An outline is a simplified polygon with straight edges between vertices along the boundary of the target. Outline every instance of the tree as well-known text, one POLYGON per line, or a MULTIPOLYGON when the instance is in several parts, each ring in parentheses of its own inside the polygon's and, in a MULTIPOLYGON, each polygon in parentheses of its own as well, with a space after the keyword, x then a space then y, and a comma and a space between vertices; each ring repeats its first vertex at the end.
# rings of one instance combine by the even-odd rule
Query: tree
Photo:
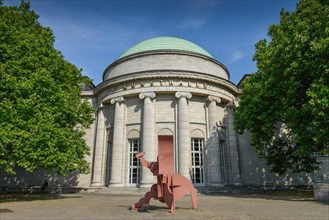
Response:
POLYGON ((254 58, 257 64, 258 71, 243 82, 243 92, 238 106, 235 113, 235 128, 241 133, 247 130, 251 132, 253 145, 261 152, 265 142, 269 146, 265 157, 273 172, 282 174, 288 170, 295 172, 311 172, 318 169, 318 163, 312 154, 316 152, 322 154, 329 154, 329 30, 329 0, 303 0, 297 4, 297 9, 293 12, 281 11, 280 24, 274 24, 269 27, 268 35, 271 37, 271 41, 262 40, 257 43, 254 58))
POLYGON ((89 163, 83 158, 89 153, 89 149, 83 138, 85 129, 89 127, 93 121, 93 109, 90 104, 80 99, 81 83, 92 83, 82 76, 80 70, 72 64, 65 60, 62 54, 54 48, 54 37, 51 30, 42 26, 38 21, 38 15, 30 9, 29 3, 22 1, 20 6, 6 6, 0 1, 0 123, 0 169, 10 173, 15 173, 15 167, 21 167, 31 172, 39 169, 54 170, 65 175, 66 171, 78 170, 84 173, 89 171, 89 163))

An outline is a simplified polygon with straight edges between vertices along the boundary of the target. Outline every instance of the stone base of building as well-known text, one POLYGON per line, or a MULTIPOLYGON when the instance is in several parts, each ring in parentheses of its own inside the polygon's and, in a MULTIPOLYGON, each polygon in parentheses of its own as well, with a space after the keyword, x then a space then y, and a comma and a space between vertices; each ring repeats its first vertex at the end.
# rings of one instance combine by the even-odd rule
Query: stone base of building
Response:
POLYGON ((104 194, 122 195, 143 195, 150 190, 146 188, 127 187, 126 187, 103 187, 95 191, 95 193, 104 194))
POLYGON ((322 202, 329 203, 329 183, 314 183, 313 185, 314 197, 316 201, 322 202))

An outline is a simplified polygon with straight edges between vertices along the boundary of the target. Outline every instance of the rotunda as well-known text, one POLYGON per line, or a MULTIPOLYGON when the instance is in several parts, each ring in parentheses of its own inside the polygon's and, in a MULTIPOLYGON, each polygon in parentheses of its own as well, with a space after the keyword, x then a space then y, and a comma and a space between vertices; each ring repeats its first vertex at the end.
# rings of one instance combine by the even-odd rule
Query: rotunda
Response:
MULTIPOLYGON (((135 45, 122 54, 119 59, 108 66, 103 73, 103 81, 90 93, 89 97, 98 109, 96 117, 95 131, 88 131, 86 137, 90 144, 93 154, 89 160, 93 164, 91 176, 85 183, 92 186, 125 187, 149 187, 155 180, 149 171, 140 166, 139 161, 133 156, 140 151, 145 151, 145 158, 149 161, 156 161, 158 153, 158 136, 165 135, 171 135, 173 141, 174 163, 175 171, 188 178, 198 187, 221 187, 227 185, 252 185, 259 186, 292 185, 308 185, 311 178, 326 179, 325 169, 321 169, 315 174, 288 174, 281 176, 271 173, 262 154, 258 154, 251 143, 250 133, 237 134, 234 128, 234 111, 241 93, 240 82, 237 86, 230 81, 230 74, 226 67, 204 49, 189 41, 173 37, 158 37, 149 39, 135 45)), ((328 163, 319 157, 323 167, 328 167, 328 163)), ((263 155, 267 154, 265 142, 263 155)))
POLYGON ((232 116, 232 108, 239 89, 229 81, 229 72, 223 64, 216 60, 205 50, 199 46, 189 41, 173 37, 157 37, 142 42, 130 48, 116 61, 107 67, 103 74, 103 82, 94 89, 95 102, 98 107, 97 122, 97 133, 95 137, 92 182, 92 186, 129 187, 148 187, 154 182, 153 177, 149 171, 142 168, 134 156, 137 152, 142 150, 146 152, 145 158, 149 161, 155 161, 158 154, 157 140, 158 135, 173 135, 175 170, 190 179, 196 186, 220 186, 230 179, 235 182, 240 182, 238 161, 227 160, 228 155, 237 155, 236 139, 233 132, 228 132, 233 125, 232 116))

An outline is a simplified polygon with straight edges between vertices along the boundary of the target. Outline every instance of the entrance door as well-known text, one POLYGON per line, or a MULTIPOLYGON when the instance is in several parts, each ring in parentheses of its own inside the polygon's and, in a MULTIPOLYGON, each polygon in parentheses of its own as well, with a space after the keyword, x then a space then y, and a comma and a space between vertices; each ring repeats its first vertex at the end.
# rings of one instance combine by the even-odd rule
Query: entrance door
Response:
POLYGON ((173 136, 171 135, 159 135, 158 138, 158 142, 159 146, 158 151, 158 158, 159 170, 159 174, 174 174, 174 153, 173 140, 173 136))

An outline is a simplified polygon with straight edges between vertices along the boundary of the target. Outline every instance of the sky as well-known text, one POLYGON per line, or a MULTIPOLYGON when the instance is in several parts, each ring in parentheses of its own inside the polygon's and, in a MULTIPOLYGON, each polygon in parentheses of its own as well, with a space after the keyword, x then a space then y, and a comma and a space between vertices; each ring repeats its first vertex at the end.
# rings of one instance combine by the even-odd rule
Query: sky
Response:
MULTIPOLYGON (((280 12, 283 8, 287 11, 295 11, 298 0, 30 0, 31 8, 40 16, 39 21, 43 26, 52 28, 55 38, 55 48, 62 52, 66 60, 83 69, 82 74, 90 77, 96 86, 102 82, 102 76, 105 69, 131 47, 144 40, 155 37, 164 36, 171 36, 181 38, 193 42, 207 51, 217 60, 227 67, 230 73, 230 79, 234 84, 238 83, 245 74, 250 74, 257 71, 256 63, 251 59, 255 53, 255 45, 259 40, 266 39, 271 40, 267 34, 269 25, 280 23, 280 12)), ((4 5, 19 5, 20 1, 12 0, 4 0, 4 5)))

